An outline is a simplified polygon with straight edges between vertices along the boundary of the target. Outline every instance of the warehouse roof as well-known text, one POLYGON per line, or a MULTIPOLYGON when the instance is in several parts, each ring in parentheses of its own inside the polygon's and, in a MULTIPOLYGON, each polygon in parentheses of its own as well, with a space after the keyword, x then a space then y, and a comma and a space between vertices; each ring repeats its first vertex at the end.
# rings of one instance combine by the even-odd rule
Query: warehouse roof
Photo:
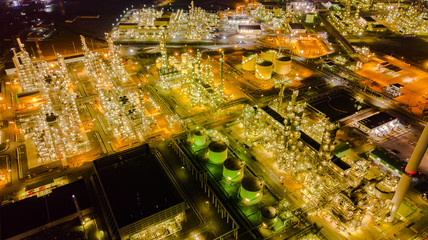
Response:
POLYGON ((396 118, 387 113, 383 112, 380 112, 376 114, 364 119, 358 121, 358 123, 365 126, 370 129, 373 129, 378 127, 382 125, 392 121, 396 119, 396 118))
POLYGON ((111 155, 95 160, 94 164, 106 195, 119 228, 121 228, 183 202, 183 200, 166 173, 154 155, 150 151, 150 147, 146 144, 139 147, 111 155))

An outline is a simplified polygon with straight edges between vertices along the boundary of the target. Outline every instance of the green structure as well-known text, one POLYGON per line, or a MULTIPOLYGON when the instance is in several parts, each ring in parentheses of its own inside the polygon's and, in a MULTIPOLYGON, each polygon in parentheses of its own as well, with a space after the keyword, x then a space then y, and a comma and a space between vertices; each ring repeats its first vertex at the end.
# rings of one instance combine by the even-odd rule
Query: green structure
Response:
POLYGON ((218 141, 214 141, 209 144, 208 149, 209 161, 214 164, 223 164, 223 163, 227 158, 227 148, 228 146, 223 142, 218 141))
POLYGON ((233 157, 229 157, 224 161, 223 166, 223 177, 226 181, 231 182, 237 182, 241 180, 242 180, 244 173, 244 169, 245 163, 241 160, 239 158, 233 157))
POLYGON ((194 144, 198 146, 202 146, 206 144, 206 137, 205 133, 202 132, 198 130, 196 130, 193 134, 194 144))
POLYGON ((259 179, 259 178, 252 176, 245 176, 242 180, 240 189, 239 190, 239 195, 243 200, 244 204, 251 205, 253 205, 259 203, 263 196, 263 184, 259 179))

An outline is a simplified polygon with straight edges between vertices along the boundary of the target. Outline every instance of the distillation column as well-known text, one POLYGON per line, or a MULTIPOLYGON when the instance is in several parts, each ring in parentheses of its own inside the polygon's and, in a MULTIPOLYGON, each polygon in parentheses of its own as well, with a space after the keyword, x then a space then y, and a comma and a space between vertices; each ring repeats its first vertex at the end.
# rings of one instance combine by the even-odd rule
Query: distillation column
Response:
POLYGON ((390 222, 392 222, 399 207, 406 193, 410 186, 413 177, 417 172, 418 167, 423 158, 426 151, 428 147, 428 123, 424 129, 413 152, 411 157, 409 161, 399 182, 394 195, 392 199, 392 207, 389 218, 387 220, 390 222))
POLYGON ((222 100, 224 97, 224 61, 225 63, 224 56, 224 51, 222 51, 222 55, 220 59, 220 78, 219 89, 222 100))

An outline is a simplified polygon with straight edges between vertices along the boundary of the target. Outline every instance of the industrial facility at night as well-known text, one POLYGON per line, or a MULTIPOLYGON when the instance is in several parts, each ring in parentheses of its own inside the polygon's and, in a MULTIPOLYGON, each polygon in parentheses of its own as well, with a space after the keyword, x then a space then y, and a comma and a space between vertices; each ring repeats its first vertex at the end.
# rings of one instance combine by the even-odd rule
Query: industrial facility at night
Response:
POLYGON ((303 0, 239 1, 162 0, 158 1, 46 0, 2 0, 0 4, 0 51, 0 239, 11 240, 25 239, 150 240, 257 240, 261 239, 318 240, 400 239, 419 240, 428 239, 428 125, 428 18, 427 1, 309 1, 303 0))

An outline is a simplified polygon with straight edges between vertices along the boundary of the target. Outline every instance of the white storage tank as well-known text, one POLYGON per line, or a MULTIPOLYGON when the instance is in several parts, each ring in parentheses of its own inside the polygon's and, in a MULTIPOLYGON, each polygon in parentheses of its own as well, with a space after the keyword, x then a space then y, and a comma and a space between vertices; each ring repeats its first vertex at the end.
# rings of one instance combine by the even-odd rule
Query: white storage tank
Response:
POLYGON ((228 147, 224 142, 218 141, 214 141, 209 144, 208 149, 209 161, 214 164, 223 164, 223 163, 227 158, 227 147, 228 147))
POLYGON ((259 178, 252 176, 246 176, 242 179, 241 184, 241 186, 239 192, 240 197, 243 199, 244 204, 251 205, 253 205, 259 203, 263 196, 263 184, 259 179, 259 178))
POLYGON ((244 161, 240 160, 239 158, 233 157, 229 157, 224 161, 223 166, 223 177, 226 181, 231 182, 236 182, 240 181, 243 177, 244 173, 244 168, 245 164, 244 161))
POLYGON ((257 52, 253 51, 246 51, 242 56, 242 69, 246 71, 254 71, 255 69, 255 65, 258 58, 258 56, 257 52))
POLYGON ((273 68, 273 64, 271 61, 263 60, 262 61, 258 61, 256 64, 255 74, 256 78, 260 79, 267 80, 271 79, 273 68))
POLYGON ((200 130, 196 130, 195 132, 194 130, 193 137, 195 145, 200 146, 202 146, 206 144, 206 135, 202 132, 200 130))
POLYGON ((277 58, 276 59, 274 69, 275 73, 280 74, 288 74, 291 70, 291 57, 287 56, 281 56, 277 58))
POLYGON ((276 63, 273 61, 275 61, 277 53, 277 51, 272 49, 266 49, 261 52, 261 56, 264 60, 269 61, 273 63, 276 63))

